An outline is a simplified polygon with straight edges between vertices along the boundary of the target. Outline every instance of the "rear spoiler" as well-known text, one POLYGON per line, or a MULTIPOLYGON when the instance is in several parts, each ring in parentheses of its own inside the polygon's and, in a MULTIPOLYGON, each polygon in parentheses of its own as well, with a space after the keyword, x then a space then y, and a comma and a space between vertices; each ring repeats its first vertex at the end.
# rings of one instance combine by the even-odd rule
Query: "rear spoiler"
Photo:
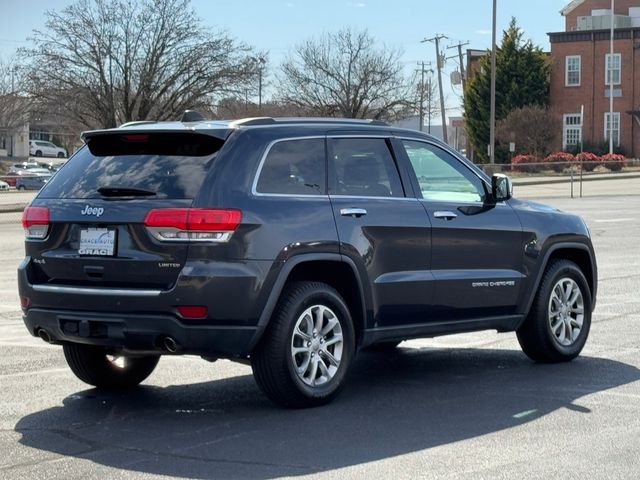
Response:
POLYGON ((81 138, 85 143, 92 138, 101 136, 135 134, 154 134, 163 133, 186 134, 198 134, 211 136, 220 140, 226 140, 235 129, 227 124, 216 125, 212 122, 208 123, 202 123, 197 126, 188 127, 182 124, 171 124, 163 128, 149 128, 149 124, 145 122, 144 124, 132 125, 128 127, 85 131, 81 133, 81 138), (214 128, 219 126, 221 128, 214 128))

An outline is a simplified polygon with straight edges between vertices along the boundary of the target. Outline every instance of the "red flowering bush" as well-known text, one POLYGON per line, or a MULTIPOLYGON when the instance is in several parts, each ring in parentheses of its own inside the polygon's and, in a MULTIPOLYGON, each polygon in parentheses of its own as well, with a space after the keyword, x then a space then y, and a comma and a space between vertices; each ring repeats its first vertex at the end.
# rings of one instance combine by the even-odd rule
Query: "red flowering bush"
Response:
POLYGON ((601 158, 597 155, 593 153, 589 152, 580 152, 575 157, 576 161, 580 163, 584 171, 593 171, 601 162, 601 158))
POLYGON ((624 156, 619 154, 606 154, 601 157, 602 164, 607 168, 612 171, 619 171, 626 165, 626 160, 624 156))
POLYGON ((536 163, 539 163, 539 159, 532 155, 523 154, 512 157, 511 161, 511 165, 512 171, 526 173, 536 173, 541 171, 541 165, 536 163), (534 165, 530 165, 533 163, 534 165))
POLYGON ((544 159, 544 163, 548 163, 550 168, 556 172, 562 172, 566 168, 570 167, 572 163, 576 160, 575 156, 569 153, 565 152, 556 152, 549 155, 544 159))

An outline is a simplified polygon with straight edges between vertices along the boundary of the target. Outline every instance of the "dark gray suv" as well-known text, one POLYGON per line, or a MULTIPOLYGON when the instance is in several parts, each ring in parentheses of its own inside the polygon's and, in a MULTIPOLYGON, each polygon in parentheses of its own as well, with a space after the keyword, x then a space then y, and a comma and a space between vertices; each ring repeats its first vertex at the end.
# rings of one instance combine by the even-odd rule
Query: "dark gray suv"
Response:
POLYGON ((70 368, 81 380, 100 388, 134 387, 152 373, 162 354, 196 354, 208 360, 227 358, 251 362, 255 378, 266 395, 278 404, 296 407, 324 404, 337 396, 358 349, 390 349, 405 339, 481 330, 515 331, 525 353, 537 362, 565 362, 577 356, 587 340, 597 287, 596 261, 588 229, 580 218, 542 205, 512 199, 510 179, 497 174, 491 178, 441 142, 419 132, 393 128, 376 121, 260 118, 228 122, 202 121, 167 123, 140 122, 113 129, 83 133, 86 145, 68 161, 25 209, 26 257, 18 271, 21 303, 27 330, 48 342, 62 345, 70 368))

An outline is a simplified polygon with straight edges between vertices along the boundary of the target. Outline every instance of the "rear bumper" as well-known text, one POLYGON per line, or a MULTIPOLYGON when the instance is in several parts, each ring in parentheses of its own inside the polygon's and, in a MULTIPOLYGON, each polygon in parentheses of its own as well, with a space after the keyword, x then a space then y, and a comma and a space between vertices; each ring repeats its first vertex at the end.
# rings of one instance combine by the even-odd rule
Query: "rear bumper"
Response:
POLYGON ((171 315, 108 314, 86 311, 71 311, 33 308, 26 311, 23 316, 26 327, 35 337, 40 329, 44 329, 53 343, 70 342, 111 347, 115 350, 142 353, 169 353, 164 346, 164 338, 171 337, 178 346, 176 353, 228 357, 246 356, 253 337, 256 331, 256 327, 238 327, 203 325, 187 325, 171 315))
POLYGON ((20 296, 28 301, 28 308, 23 311, 23 319, 30 333, 35 336, 43 328, 54 343, 69 342, 106 346, 120 351, 168 353, 163 344, 166 337, 171 337, 179 346, 178 353, 223 357, 246 357, 257 340, 258 321, 270 289, 265 286, 273 282, 267 278, 272 262, 260 261, 227 263, 219 262, 190 262, 181 273, 175 286, 169 290, 111 288, 107 287, 60 285, 30 281, 31 258, 27 257, 18 269, 18 284, 20 296), (184 319, 177 312, 177 305, 205 305, 210 315, 204 319, 184 319))

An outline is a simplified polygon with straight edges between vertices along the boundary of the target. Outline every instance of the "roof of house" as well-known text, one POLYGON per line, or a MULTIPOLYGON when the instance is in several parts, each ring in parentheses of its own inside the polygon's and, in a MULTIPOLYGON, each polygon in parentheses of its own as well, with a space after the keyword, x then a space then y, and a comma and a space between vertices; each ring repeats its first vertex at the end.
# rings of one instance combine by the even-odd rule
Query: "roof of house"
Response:
POLYGON ((560 12, 563 16, 565 16, 572 12, 572 11, 580 5, 584 3, 585 0, 573 0, 563 8, 560 12))

